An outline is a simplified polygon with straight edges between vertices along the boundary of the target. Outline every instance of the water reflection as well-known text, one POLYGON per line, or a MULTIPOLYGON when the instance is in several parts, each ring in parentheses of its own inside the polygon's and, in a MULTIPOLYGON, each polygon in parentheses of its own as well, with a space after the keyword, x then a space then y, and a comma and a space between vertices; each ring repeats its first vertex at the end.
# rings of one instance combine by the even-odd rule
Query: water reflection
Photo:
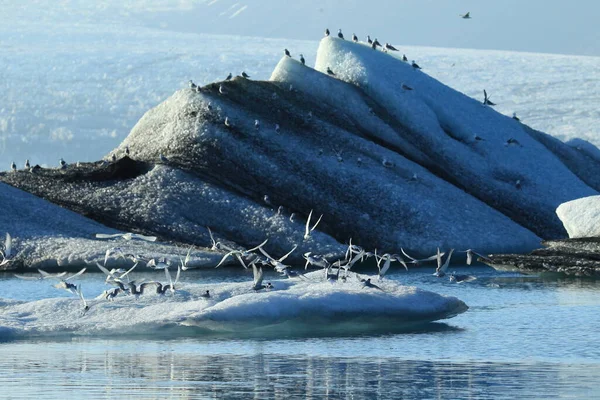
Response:
POLYGON ((120 396, 147 398, 156 398, 301 399, 380 399, 425 398, 443 399, 470 398, 476 399, 590 397, 598 393, 599 369, 592 365, 548 363, 530 363, 419 361, 390 357, 332 357, 297 354, 266 354, 260 342, 243 343, 236 350, 246 354, 227 354, 231 342, 214 342, 215 346, 224 345, 225 352, 213 351, 207 354, 207 346, 198 346, 193 342, 123 342, 82 340, 62 343, 14 343, 0 346, 3 356, 0 360, 0 384, 6 397, 32 397, 42 390, 48 395, 92 398, 120 396))

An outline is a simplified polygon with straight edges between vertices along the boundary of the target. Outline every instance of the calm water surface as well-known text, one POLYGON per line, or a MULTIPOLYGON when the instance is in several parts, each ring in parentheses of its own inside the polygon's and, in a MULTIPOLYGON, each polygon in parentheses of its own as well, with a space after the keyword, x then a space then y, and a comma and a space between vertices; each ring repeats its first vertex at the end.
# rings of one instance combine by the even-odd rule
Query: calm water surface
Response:
MULTIPOLYGON (((372 399, 430 398, 435 399, 600 398, 600 348, 596 343, 600 327, 600 283, 573 279, 528 277, 481 268, 457 268, 457 272, 477 275, 476 281, 458 285, 432 277, 430 269, 393 273, 390 278, 429 290, 458 297, 470 306, 469 311, 451 320, 424 325, 409 332, 351 336, 341 331, 333 337, 277 336, 261 338, 235 337, 133 338, 74 338, 66 341, 46 340, 0 342, 0 392, 4 398, 110 398, 225 398, 372 399)), ((0 289, 6 298, 29 300, 64 295, 43 281, 24 282, 3 274, 0 278, 0 289)), ((236 270, 186 273, 183 282, 251 280, 236 270)), ((100 276, 88 274, 85 288, 103 290, 100 276)))

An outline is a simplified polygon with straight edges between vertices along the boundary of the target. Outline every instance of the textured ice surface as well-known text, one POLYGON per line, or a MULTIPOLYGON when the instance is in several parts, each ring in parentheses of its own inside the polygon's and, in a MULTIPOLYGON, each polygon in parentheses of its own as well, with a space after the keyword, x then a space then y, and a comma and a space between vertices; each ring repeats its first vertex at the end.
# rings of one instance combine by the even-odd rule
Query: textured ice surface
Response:
MULTIPOLYGON (((274 281, 274 290, 256 292, 251 289, 251 283, 183 284, 174 296, 159 296, 150 291, 136 299, 132 296, 121 296, 112 301, 87 299, 90 310, 83 315, 81 301, 76 298, 53 298, 28 302, 0 300, 0 338, 9 339, 40 336, 107 335, 165 335, 171 331, 177 336, 202 333, 247 335, 257 332, 275 336, 287 330, 296 334, 302 329, 306 332, 342 332, 352 324, 368 330, 387 325, 388 331, 391 326, 449 318, 466 311, 468 307, 460 300, 411 287, 403 286, 391 280, 378 283, 384 291, 365 288, 354 277, 346 283, 332 284, 322 281, 322 271, 308 274, 310 281, 274 281), (207 290, 211 292, 210 300, 199 296, 207 290)), ((83 288, 84 295, 94 297, 83 288)))
MULTIPOLYGON (((143 255, 148 258, 164 257, 176 263, 187 254, 187 248, 179 248, 173 245, 161 243, 152 243, 136 240, 128 241, 123 239, 99 240, 94 237, 98 233, 110 234, 119 232, 40 198, 0 182, 0 202, 2 209, 0 216, 0 235, 3 243, 5 231, 10 233, 13 239, 13 253, 18 265, 24 264, 33 268, 79 267, 85 265, 95 267, 95 262, 104 262, 106 249, 119 246, 125 254, 143 255)), ((192 261, 189 266, 204 266, 217 264, 222 256, 218 253, 197 249, 192 252, 192 261)), ((132 265, 131 260, 118 259, 114 254, 108 261, 108 267, 132 265)), ((13 263, 8 263, 4 268, 13 268, 13 263)))
POLYGON ((301 84, 290 92, 288 84, 249 81, 238 79, 222 84, 226 94, 218 94, 218 84, 207 86, 200 93, 187 89, 180 90, 160 105, 147 112, 116 151, 120 155, 128 145, 134 158, 155 162, 161 153, 173 164, 189 168, 192 172, 244 193, 260 202, 266 194, 275 210, 279 205, 306 216, 311 209, 324 216, 319 229, 345 242, 351 237, 364 246, 398 250, 400 246, 425 254, 434 252, 436 247, 470 246, 488 251, 524 251, 538 246, 539 238, 494 210, 393 151, 373 142, 366 132, 369 127, 391 136, 395 133, 379 119, 371 116, 361 97, 352 86, 329 78, 292 60, 283 59, 274 73, 274 77, 286 70, 298 80, 325 87, 324 92, 334 92, 361 105, 355 109, 342 106, 332 112, 332 105, 323 104, 319 96, 314 96, 301 84), (260 129, 256 130, 253 123, 257 119, 261 121, 260 129), (233 126, 228 128, 223 124, 226 117, 233 126), (277 122, 281 128, 278 134, 273 127, 277 122), (209 102, 213 109, 206 109, 209 102))
POLYGON ((590 196, 563 203, 556 209, 556 213, 563 223, 567 231, 570 238, 600 237, 600 196, 590 196))
POLYGON ((373 50, 366 45, 330 37, 322 39, 317 56, 316 68, 324 73, 329 66, 336 74, 338 78, 358 86, 386 109, 396 121, 407 128, 405 138, 431 157, 447 173, 448 179, 455 182, 471 194, 498 209, 538 234, 547 237, 560 237, 562 228, 554 213, 555 208, 564 201, 598 193, 586 185, 544 146, 527 133, 522 124, 443 84, 392 55, 373 50), (403 90, 402 84, 409 86, 415 90, 403 90))

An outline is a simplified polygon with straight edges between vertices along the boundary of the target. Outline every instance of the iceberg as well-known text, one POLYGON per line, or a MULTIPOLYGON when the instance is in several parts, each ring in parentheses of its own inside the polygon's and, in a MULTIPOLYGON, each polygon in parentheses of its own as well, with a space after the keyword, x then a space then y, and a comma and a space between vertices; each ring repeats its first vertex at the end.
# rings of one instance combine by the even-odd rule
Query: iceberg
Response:
POLYGON ((117 335, 121 337, 130 335, 143 336, 227 335, 243 336, 256 334, 277 338, 280 334, 313 335, 320 332, 331 334, 350 334, 355 332, 398 332, 416 324, 451 318, 466 311, 469 307, 457 298, 433 293, 387 280, 380 283, 383 291, 365 288, 353 278, 344 283, 319 282, 322 272, 307 273, 308 281, 273 280, 274 290, 254 292, 250 283, 184 284, 172 295, 159 296, 149 290, 137 298, 133 296, 117 296, 113 302, 96 299, 88 299, 89 310, 83 314, 81 300, 74 298, 56 298, 25 302, 10 300, 0 301, 0 337, 5 340, 22 338, 117 335), (206 290, 210 290, 211 298, 200 297, 206 290))
POLYGON ((268 237, 266 248, 270 254, 284 254, 298 245, 289 262, 302 262, 301 254, 308 251, 334 258, 342 254, 349 239, 367 248, 398 254, 401 247, 419 256, 435 253, 436 248, 474 248, 483 253, 526 252, 538 247, 541 240, 563 237, 566 231, 554 212, 560 203, 596 194, 600 181, 590 172, 599 162, 587 147, 585 152, 534 130, 453 89, 392 56, 361 44, 329 37, 320 41, 315 70, 286 56, 276 66, 268 82, 237 78, 192 89, 181 89, 149 111, 135 125, 126 139, 100 162, 71 165, 66 168, 0 174, 0 180, 44 198, 115 229, 157 237, 163 241, 211 247, 207 226, 222 240, 250 249, 268 237), (304 240, 304 224, 310 211, 324 218, 309 240, 304 240), (324 74, 328 67, 337 75, 324 74))

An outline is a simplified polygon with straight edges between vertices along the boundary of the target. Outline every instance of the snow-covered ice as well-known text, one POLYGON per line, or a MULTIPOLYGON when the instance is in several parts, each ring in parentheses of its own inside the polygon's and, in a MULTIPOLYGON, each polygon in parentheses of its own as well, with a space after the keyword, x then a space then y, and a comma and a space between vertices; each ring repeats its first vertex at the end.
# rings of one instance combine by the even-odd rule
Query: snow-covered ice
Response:
POLYGON ((582 198, 563 203, 556 209, 556 213, 564 225, 570 238, 600 237, 600 196, 591 196, 582 198))
MULTIPOLYGON (((163 336, 172 332, 176 337, 187 334, 235 334, 240 336, 258 334, 275 337, 283 333, 294 334, 325 332, 350 334, 353 329, 371 331, 379 329, 398 330, 410 324, 450 318, 466 311, 468 307, 461 301, 454 297, 440 295, 386 280, 377 284, 384 290, 364 288, 354 276, 345 283, 332 284, 321 281, 323 272, 314 272, 307 275, 310 281, 278 280, 273 282, 274 290, 254 292, 250 283, 182 284, 174 295, 157 296, 150 286, 146 293, 138 298, 131 296, 119 296, 113 301, 86 299, 90 309, 84 315, 79 298, 52 298, 27 302, 12 300, 0 300, 0 339, 37 337, 117 335, 121 337, 130 335, 163 336), (210 290, 211 297, 207 299, 200 296, 210 290)), ((93 293, 87 293, 82 285, 83 294, 93 298, 93 293)))

